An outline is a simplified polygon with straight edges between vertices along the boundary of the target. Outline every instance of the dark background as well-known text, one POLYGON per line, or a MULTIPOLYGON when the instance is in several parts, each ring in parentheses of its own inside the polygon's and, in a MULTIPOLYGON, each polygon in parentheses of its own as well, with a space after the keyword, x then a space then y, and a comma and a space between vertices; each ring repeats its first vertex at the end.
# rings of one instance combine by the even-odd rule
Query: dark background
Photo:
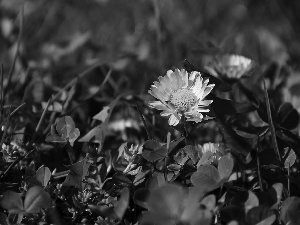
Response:
POLYGON ((212 54, 225 53, 232 53, 241 54, 257 61, 260 65, 265 66, 269 63, 275 61, 281 65, 287 64, 296 71, 299 64, 300 54, 299 16, 300 2, 296 0, 292 1, 276 0, 272 1, 264 0, 167 0, 56 0, 2 0, 0 4, 1 8, 1 16, 0 59, 3 63, 5 71, 9 70, 15 49, 17 36, 19 31, 19 13, 24 3, 24 25, 20 50, 21 57, 17 60, 14 79, 19 79, 20 73, 30 67, 42 69, 37 76, 45 78, 49 84, 61 86, 69 81, 80 72, 97 62, 111 66, 115 71, 119 71, 118 76, 131 77, 128 81, 128 86, 141 92, 145 90, 145 83, 149 84, 158 76, 164 74, 167 69, 178 67, 182 67, 182 60, 187 59, 198 66, 204 65, 212 54))

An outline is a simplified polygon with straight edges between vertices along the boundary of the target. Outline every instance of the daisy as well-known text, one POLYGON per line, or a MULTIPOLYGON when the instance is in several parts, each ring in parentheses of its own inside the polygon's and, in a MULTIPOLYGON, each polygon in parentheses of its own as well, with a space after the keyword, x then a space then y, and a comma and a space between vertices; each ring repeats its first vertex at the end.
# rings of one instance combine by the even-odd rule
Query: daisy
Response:
POLYGON ((190 73, 183 69, 182 70, 176 69, 175 71, 169 70, 165 76, 158 78, 159 82, 155 81, 148 92, 157 99, 160 101, 153 101, 149 102, 150 107, 158 109, 163 111, 160 115, 165 117, 169 117, 168 123, 172 126, 176 126, 184 115, 187 121, 193 121, 197 123, 209 118, 208 116, 204 117, 202 113, 210 111, 206 107, 213 102, 210 100, 203 100, 211 91, 216 84, 208 84, 209 80, 202 77, 200 72, 194 71, 190 73))
POLYGON ((225 55, 221 55, 217 56, 212 60, 211 65, 214 69, 218 73, 222 76, 223 76, 229 79, 238 79, 240 78, 250 71, 254 66, 254 62, 250 59, 240 55, 224 54, 225 55))
MULTIPOLYGON (((207 142, 209 143, 205 143, 201 146, 202 145, 198 145, 198 146, 200 150, 200 154, 201 158, 205 157, 207 160, 208 164, 212 164, 217 165, 221 157, 225 155, 226 154, 225 147, 223 143, 215 143, 207 142), (209 155, 208 159, 207 157, 207 155, 209 155)), ((201 159, 200 160, 201 162, 201 159)))

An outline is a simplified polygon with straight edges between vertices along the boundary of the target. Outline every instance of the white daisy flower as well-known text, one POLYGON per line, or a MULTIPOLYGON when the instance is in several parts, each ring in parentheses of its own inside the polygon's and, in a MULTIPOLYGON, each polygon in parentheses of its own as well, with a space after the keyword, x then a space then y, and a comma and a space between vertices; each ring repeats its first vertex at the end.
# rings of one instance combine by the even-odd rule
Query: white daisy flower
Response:
POLYGON ((208 153, 208 152, 211 153, 210 157, 208 158, 207 159, 210 165, 211 164, 217 165, 219 161, 222 156, 226 155, 225 145, 222 143, 215 143, 207 142, 209 143, 205 143, 201 146, 202 145, 198 145, 198 146, 200 150, 200 154, 201 158, 205 156, 204 155, 208 153))
POLYGON ((190 73, 183 69, 182 70, 176 69, 175 71, 169 70, 164 77, 159 76, 159 82, 155 81, 148 92, 157 99, 160 101, 155 101, 149 102, 150 107, 158 109, 164 111, 159 115, 169 117, 169 125, 176 126, 179 122, 184 115, 187 121, 193 121, 197 123, 210 117, 204 117, 202 113, 210 111, 206 107, 213 102, 210 100, 203 100, 211 91, 216 84, 208 84, 209 80, 202 77, 200 72, 194 71, 190 73))
POLYGON ((225 55, 221 55, 217 56, 212 60, 211 65, 218 73, 227 78, 232 79, 238 79, 245 75, 248 72, 254 67, 254 61, 250 59, 240 55, 236 55, 226 54, 225 55))

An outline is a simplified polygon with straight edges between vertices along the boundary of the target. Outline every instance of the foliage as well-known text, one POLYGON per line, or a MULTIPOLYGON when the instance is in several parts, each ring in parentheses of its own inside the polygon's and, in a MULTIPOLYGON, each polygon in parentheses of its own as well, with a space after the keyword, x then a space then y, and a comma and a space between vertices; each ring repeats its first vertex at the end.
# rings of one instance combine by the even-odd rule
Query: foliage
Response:
POLYGON ((0 4, 1 73, 0 80, 0 224, 102 224, 147 224, 262 225, 299 225, 300 185, 300 119, 299 38, 297 2, 272 1, 182 1, 156 0, 136 1, 102 0, 46 1, 26 0, 23 7, 18 0, 3 0, 0 4))

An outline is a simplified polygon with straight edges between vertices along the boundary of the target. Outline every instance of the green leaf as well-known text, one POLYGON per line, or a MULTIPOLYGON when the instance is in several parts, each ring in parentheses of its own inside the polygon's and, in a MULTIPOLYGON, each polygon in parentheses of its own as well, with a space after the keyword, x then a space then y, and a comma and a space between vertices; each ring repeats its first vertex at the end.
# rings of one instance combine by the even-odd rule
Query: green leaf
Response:
POLYGON ((132 185, 132 181, 127 177, 124 174, 120 173, 115 173, 112 178, 112 180, 116 185, 125 187, 130 186, 132 185))
POLYGON ((136 190, 134 194, 133 199, 134 203, 144 208, 147 208, 147 200, 150 194, 150 191, 148 189, 144 188, 140 188, 136 190))
POLYGON ((179 151, 179 153, 178 151, 174 157, 174 161, 178 164, 181 165, 181 166, 185 164, 189 158, 189 156, 183 151, 179 151))
POLYGON ((82 181, 86 175, 87 175, 90 164, 87 157, 83 158, 85 159, 66 167, 68 167, 70 171, 67 177, 63 183, 63 186, 74 186, 81 190, 84 188, 84 183, 83 185, 82 181))
MULTIPOLYGON (((270 225, 271 224, 266 223, 272 221, 271 225, 274 221, 274 214, 268 207, 262 206, 258 206, 249 210, 246 217, 247 222, 251 225, 255 225, 263 221, 265 221, 266 225, 270 225), (271 219, 268 218, 272 217, 271 218, 271 219)), ((275 218, 276 220, 276 215, 275 218)))
POLYGON ((33 186, 27 191, 24 202, 24 209, 26 213, 37 213, 39 212, 41 208, 50 208, 51 206, 51 199, 48 193, 44 191, 42 187, 37 186, 33 186))
MULTIPOLYGON (((172 153, 172 152, 179 143, 185 139, 184 137, 181 137, 176 140, 171 141, 169 145, 168 152, 169 150, 169 154, 172 153)), ((165 144, 163 147, 167 147, 165 144)))
POLYGON ((231 221, 228 223, 226 224, 229 225, 238 225, 240 224, 236 221, 235 220, 231 221))
POLYGON ((180 171, 181 167, 180 165, 176 164, 171 164, 167 166, 167 169, 170 171, 180 171))
POLYGON ((66 116, 59 119, 56 125, 56 129, 59 135, 63 138, 68 138, 70 133, 72 133, 75 129, 75 124, 73 120, 70 116, 66 116))
POLYGON ((103 122, 107 119, 109 114, 110 108, 109 106, 105 106, 100 112, 93 117, 93 119, 100 120, 102 122, 103 122))
POLYGON ((182 149, 189 157, 193 162, 195 165, 199 160, 199 152, 196 148, 195 146, 188 145, 186 146, 182 149))
MULTIPOLYGON (((143 169, 142 166, 140 166, 137 168, 138 170, 135 177, 133 182, 135 186, 136 186, 144 181, 147 174, 151 172, 149 169, 143 169)), ((132 175, 133 170, 132 172, 131 170, 128 174, 132 175)))
POLYGON ((245 224, 245 211, 243 207, 234 205, 229 205, 231 206, 226 206, 220 210, 220 219, 225 222, 229 222, 233 220, 237 221, 239 225, 240 224, 245 224))
POLYGON ((251 209, 255 207, 259 206, 259 200, 255 194, 253 192, 249 191, 248 192, 248 197, 245 203, 244 202, 246 213, 251 209))
MULTIPOLYGON (((152 145, 151 143, 151 148, 149 148, 149 144, 147 143, 146 147, 144 144, 143 148, 142 155, 146 160, 150 162, 154 162, 161 159, 165 158, 168 151, 166 147, 162 147, 156 148, 153 150, 152 149, 152 145)), ((156 146, 155 144, 154 146, 156 146)))
POLYGON ((36 172, 36 178, 42 185, 42 186, 46 187, 51 177, 51 172, 49 168, 42 166, 44 167, 40 167, 36 172))
POLYGON ((184 198, 184 194, 181 187, 177 185, 173 184, 170 184, 160 187, 152 192, 151 193, 147 202, 150 209, 158 213, 158 214, 169 215, 177 215, 180 213, 180 209, 182 202, 184 198))
POLYGON ((284 102, 279 108, 277 112, 277 121, 280 125, 280 126, 285 128, 289 130, 295 129, 299 124, 300 120, 300 116, 298 111, 294 108, 292 104, 288 102, 284 102))
POLYGON ((275 214, 271 215, 271 216, 256 224, 257 225, 269 225, 273 224, 276 219, 276 215, 275 214))
POLYGON ((7 222, 7 217, 4 213, 0 212, 0 224, 3 225, 8 225, 7 222))
POLYGON ((105 106, 103 110, 98 114, 94 116, 96 120, 97 119, 99 119, 103 122, 101 124, 95 127, 91 130, 88 133, 78 140, 80 142, 91 142, 100 144, 100 146, 98 152, 100 152, 102 148, 105 139, 108 132, 108 123, 111 115, 114 108, 117 104, 120 99, 128 93, 124 93, 119 95, 115 98, 115 100, 110 103, 109 106, 105 106))
POLYGON ((208 151, 204 153, 200 159, 197 164, 197 168, 198 168, 203 165, 210 165, 212 163, 213 159, 213 153, 209 151, 208 151))
POLYGON ((59 135, 55 134, 55 131, 51 130, 51 134, 46 137, 46 141, 49 142, 64 142, 68 140, 69 142, 72 147, 76 139, 80 136, 80 132, 78 128, 75 128, 75 124, 73 120, 70 116, 65 116, 61 118, 60 118, 57 123, 56 126, 56 132, 57 130, 58 134, 59 135))
POLYGON ((233 130, 232 126, 228 123, 226 115, 230 115, 230 116, 236 113, 237 111, 237 106, 235 106, 234 102, 230 100, 222 99, 216 96, 212 95, 213 102, 211 106, 216 117, 216 121, 219 125, 220 129, 223 134, 226 141, 226 147, 228 147, 231 149, 231 153, 239 159, 244 163, 248 164, 251 160, 251 154, 250 154, 252 147, 240 136, 233 130))
POLYGON ((100 216, 103 217, 107 217, 111 219, 115 219, 120 220, 122 219, 125 212, 128 206, 129 200, 129 189, 127 188, 123 188, 123 189, 121 192, 121 197, 113 207, 108 207, 108 206, 103 204, 99 205, 90 204, 88 207, 94 215, 100 216))
POLYGON ((95 127, 91 130, 85 135, 78 140, 78 142, 90 142, 100 144, 98 151, 99 153, 102 149, 102 147, 106 136, 108 132, 108 128, 106 123, 103 123, 95 127))
POLYGON ((289 222, 296 224, 300 224, 300 217, 299 213, 300 207, 300 198, 298 197, 289 197, 283 202, 281 208, 280 219, 286 224, 289 222))
POLYGON ((275 209, 278 210, 278 207, 281 201, 282 197, 283 188, 283 184, 281 183, 277 183, 273 184, 271 189, 267 191, 272 193, 273 190, 276 194, 276 203, 274 203, 271 208, 271 209, 275 209))
POLYGON ((284 163, 284 167, 287 169, 292 166, 293 166, 293 165, 295 162, 297 157, 296 156, 295 151, 294 153, 293 149, 290 149, 289 155, 287 157, 284 163))
POLYGON ((56 126, 56 129, 59 135, 63 138, 68 139, 71 145, 72 147, 74 142, 80 135, 80 132, 78 128, 75 128, 75 124, 73 120, 70 116, 66 116, 59 119, 56 126))
POLYGON ((154 173, 148 180, 147 179, 146 186, 149 190, 151 192, 160 187, 166 184, 165 177, 164 179, 164 175, 163 173, 159 173, 158 172, 154 173))
POLYGON ((9 214, 7 218, 7 221, 9 225, 20 224, 24 216, 24 213, 21 212, 17 214, 9 214))
POLYGON ((124 153, 126 147, 128 149, 127 143, 128 144, 126 141, 125 143, 121 144, 119 148, 118 149, 118 155, 116 159, 117 161, 124 153))
POLYGON ((257 138, 257 134, 253 131, 249 129, 241 127, 234 129, 234 131, 240 136, 244 138, 248 138, 250 139, 257 138))
POLYGON ((104 218, 106 217, 110 217, 108 216, 113 215, 113 207, 110 207, 102 203, 103 204, 98 205, 92 204, 88 205, 88 207, 94 215, 104 217, 104 218))
POLYGON ((234 193, 232 193, 233 196, 230 201, 231 205, 242 206, 244 206, 245 213, 247 213, 250 209, 254 207, 259 206, 259 200, 257 196, 252 192, 250 191, 243 190, 239 191, 235 191, 234 193))
POLYGON ((62 143, 66 144, 67 143, 67 139, 60 136, 56 134, 55 128, 54 125, 51 125, 51 130, 50 134, 47 135, 45 141, 48 142, 62 143))
POLYGON ((229 178, 231 174, 233 169, 234 163, 233 159, 229 156, 227 155, 228 156, 224 156, 219 160, 218 167, 218 171, 221 179, 225 179, 229 178))
POLYGON ((130 196, 129 189, 126 187, 124 187, 121 192, 121 196, 117 203, 114 206, 114 213, 116 216, 115 220, 116 219, 121 220, 123 217, 128 206, 129 202, 129 194, 130 196))
POLYGON ((24 210, 23 205, 22 198, 21 200, 20 194, 12 191, 6 191, 3 195, 0 200, 0 206, 6 210, 11 214, 17 214, 23 211, 24 210))
POLYGON ((213 166, 209 165, 202 165, 204 166, 200 166, 196 172, 192 174, 191 179, 192 184, 196 187, 199 187, 204 188, 208 191, 212 190, 218 187, 219 181, 220 183, 220 178, 218 170, 213 166))
POLYGON ((216 196, 212 194, 207 196, 201 200, 201 204, 205 206, 206 208, 207 209, 213 211, 215 209, 216 203, 216 196))
POLYGON ((143 150, 152 151, 153 151, 161 147, 161 144, 158 142, 153 140, 150 140, 146 141, 143 145, 143 150))
POLYGON ((71 146, 73 146, 76 139, 80 136, 80 132, 78 128, 74 128, 76 129, 71 133, 69 135, 69 141, 71 146))

